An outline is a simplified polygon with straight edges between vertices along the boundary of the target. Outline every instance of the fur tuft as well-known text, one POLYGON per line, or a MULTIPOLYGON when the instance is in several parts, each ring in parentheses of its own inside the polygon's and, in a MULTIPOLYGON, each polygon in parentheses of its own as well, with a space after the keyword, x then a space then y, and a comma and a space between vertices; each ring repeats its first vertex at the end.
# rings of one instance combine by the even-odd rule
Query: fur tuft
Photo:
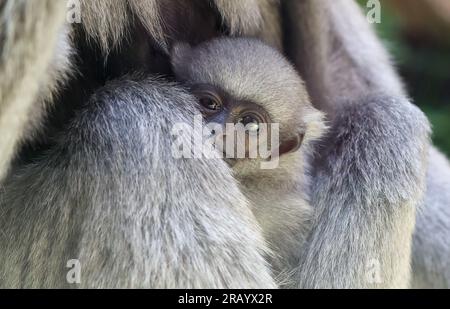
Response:
MULTIPOLYGON (((82 0, 82 24, 89 38, 97 42, 106 56, 112 49, 119 48, 121 43, 127 36, 129 29, 134 18, 140 21, 150 36, 156 40, 164 51, 169 52, 168 42, 164 30, 164 22, 161 17, 159 6, 156 0, 97 0, 93 1, 89 0, 82 0)), ((223 21, 229 28, 232 35, 256 35, 261 29, 263 18, 262 11, 266 12, 270 4, 276 3, 276 0, 211 0, 217 8, 223 19, 223 21)))
POLYGON ((32 111, 32 107, 42 88, 51 87, 51 78, 49 71, 50 62, 55 56, 60 31, 64 21, 65 13, 65 2, 52 0, 27 1, 23 0, 8 0, 2 2, 0 14, 0 130, 1 134, 0 143, 0 180, 5 175, 7 168, 25 129, 28 124, 28 117, 32 111))

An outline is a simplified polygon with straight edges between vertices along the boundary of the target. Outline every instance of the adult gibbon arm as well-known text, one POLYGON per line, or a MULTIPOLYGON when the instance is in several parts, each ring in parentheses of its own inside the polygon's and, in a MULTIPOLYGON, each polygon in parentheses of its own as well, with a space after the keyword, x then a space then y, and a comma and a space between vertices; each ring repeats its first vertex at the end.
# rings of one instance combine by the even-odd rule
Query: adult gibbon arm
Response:
POLYGON ((45 0, 34 1, 20 0, 1 0, 0 5, 0 130, 1 134, 0 143, 0 180, 4 177, 11 159, 28 122, 32 104, 36 102, 39 90, 46 86, 49 76, 48 71, 50 63, 54 56, 54 52, 57 45, 58 35, 62 28, 65 16, 65 1, 45 0))
POLYGON ((423 114, 407 100, 401 83, 385 51, 355 2, 348 0, 325 1, 321 0, 285 0, 284 10, 287 51, 305 78, 315 104, 327 113, 330 121, 330 133, 319 145, 313 171, 312 203, 316 210, 316 216, 307 245, 302 250, 302 259, 298 271, 299 287, 315 288, 319 287, 360 288, 384 287, 389 289, 409 286, 412 235, 415 223, 415 211, 423 195, 427 162, 427 150, 429 143, 429 125, 423 114))
MULTIPOLYGON (((94 91, 70 120, 63 119, 64 127, 53 131, 48 147, 29 161, 20 159, 1 182, 0 199, 0 287, 10 288, 25 287, 76 287, 233 288, 276 288, 264 256, 268 251, 260 230, 227 165, 221 160, 186 159, 178 161, 171 153, 173 144, 171 129, 175 123, 191 123, 196 113, 194 98, 175 85, 166 81, 149 78, 136 80, 120 79, 94 91), (70 261, 80 261, 80 282, 69 281, 70 261)), ((14 155, 14 149, 21 137, 33 140, 27 125, 43 112, 42 98, 60 88, 58 83, 68 62, 67 54, 61 53, 60 46, 67 39, 64 35, 64 1, 14 1, 0 2, 1 22, 0 35, 1 69, 1 153, 3 174, 14 155)), ((71 115, 70 104, 62 99, 63 106, 71 115)), ((88 78, 80 73, 79 78, 88 78)))
MULTIPOLYGON (((276 288, 264 256, 268 252, 260 230, 244 196, 240 191, 226 163, 220 159, 189 158, 177 159, 172 154, 175 137, 172 130, 175 124, 192 124, 194 116, 198 114, 193 97, 175 85, 149 78, 144 80, 124 79, 111 82, 94 94, 86 106, 60 135, 56 143, 44 156, 4 180, 4 191, 0 200, 0 228, 0 288, 66 288, 70 287, 109 288, 276 288), (78 260, 80 266, 78 285, 66 280, 68 261, 78 260)), ((190 134, 179 134, 185 145, 190 143, 190 134)))

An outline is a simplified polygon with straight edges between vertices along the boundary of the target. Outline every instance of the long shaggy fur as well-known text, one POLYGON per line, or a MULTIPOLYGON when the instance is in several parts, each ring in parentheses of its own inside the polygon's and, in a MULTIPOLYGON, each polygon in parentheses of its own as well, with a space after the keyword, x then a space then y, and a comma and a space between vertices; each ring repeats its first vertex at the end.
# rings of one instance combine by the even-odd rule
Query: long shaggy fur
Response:
POLYGON ((336 116, 326 137, 319 143, 323 146, 318 148, 319 157, 314 171, 311 196, 311 202, 316 208, 316 217, 313 223, 314 228, 307 241, 307 247, 303 248, 301 263, 298 271, 299 287, 308 288, 407 288, 409 284, 411 247, 417 203, 422 199, 425 187, 426 164, 428 151, 429 129, 426 119, 421 111, 403 98, 393 98, 389 96, 371 95, 354 102, 350 101, 340 103, 343 107, 336 116), (371 271, 378 272, 373 279, 371 271), (375 269, 370 268, 374 260, 375 269))
MULTIPOLYGON (((83 0, 82 4, 83 20, 82 24, 88 35, 98 43, 105 54, 119 45, 122 40, 127 37, 128 31, 134 17, 143 24, 150 36, 156 39, 164 50, 168 51, 168 47, 165 34, 163 29, 165 25, 161 17, 159 10, 158 0, 98 0, 94 1, 88 0, 83 0)), ((223 19, 223 21, 229 28, 232 35, 245 34, 249 35, 258 33, 262 25, 263 15, 262 10, 278 0, 207 0, 217 8, 223 19)), ((268 19, 271 15, 266 15, 268 19)))
POLYGON ((41 89, 50 87, 53 81, 49 73, 49 63, 55 56, 55 51, 65 16, 65 5, 64 1, 45 0, 39 1, 13 0, 7 0, 1 3, 0 12, 0 130, 1 134, 0 143, 0 180, 6 173, 8 166, 23 132, 28 124, 28 120, 32 111, 32 104, 36 102, 41 89))
MULTIPOLYGON (((167 152, 167 121, 184 119, 186 110, 179 100, 180 91, 161 82, 138 83, 121 81, 99 92, 73 121, 66 131, 59 132, 60 141, 33 165, 20 166, 12 171, 0 193, 1 244, 0 285, 6 287, 56 287, 65 285, 65 260, 80 257, 84 269, 83 286, 94 287, 200 287, 274 287, 273 281, 262 258, 264 247, 254 221, 248 211, 241 211, 245 203, 235 183, 221 162, 173 162, 167 152), (206 170, 219 168, 222 173, 217 178, 206 170), (193 183, 191 179, 204 179, 193 183)), ((268 1, 224 1, 213 2, 232 34, 255 35, 281 49, 281 44, 304 78, 314 105, 327 112, 332 124, 329 137, 317 153, 322 157, 313 166, 313 205, 317 212, 310 235, 301 251, 302 259, 297 275, 299 287, 404 287, 408 285, 411 242, 416 207, 424 190, 428 139, 427 120, 406 99, 401 83, 386 53, 354 2, 347 0, 291 0, 279 2, 268 1), (382 283, 372 284, 367 279, 367 259, 379 260, 382 271, 382 283)), ((24 135, 26 124, 34 119, 30 107, 46 89, 52 88, 47 79, 63 22, 65 1, 47 0, 32 1, 7 0, 0 3, 0 176, 5 175, 20 137, 24 135)), ((105 57, 127 39, 132 38, 130 23, 138 20, 163 49, 167 46, 162 19, 153 1, 83 0, 82 26, 94 46, 99 46, 105 57)), ((443 238, 450 234, 446 222, 424 212, 416 232, 414 265, 426 272, 439 272, 448 259, 443 238), (432 248, 432 259, 425 256, 428 248, 432 248), (431 219, 429 230, 422 228, 431 219)), ((432 181, 433 177, 441 179, 449 169, 444 160, 436 160, 442 164, 429 170, 427 198, 435 210, 447 205, 446 197, 439 188, 445 186, 445 181, 432 181)), ((435 281, 446 285, 448 278, 426 274, 427 278, 441 278, 435 281)))
POLYGON ((447 158, 433 147, 429 152, 430 164, 427 174, 427 192, 422 206, 418 212, 417 222, 414 237, 412 267, 413 271, 412 288, 450 288, 450 164, 447 158))
POLYGON ((306 79, 314 104, 332 115, 337 107, 335 103, 341 99, 357 99, 369 92, 381 92, 396 96, 404 96, 405 92, 387 53, 355 1, 343 0, 330 1, 324 0, 308 0, 302 1, 288 0, 283 2, 283 11, 287 20, 285 24, 285 30, 289 32, 291 36, 287 43, 287 52, 298 67, 302 75, 306 79))
POLYGON ((88 106, 79 113, 48 154, 13 177, 7 179, 0 203, 1 214, 0 263, 0 286, 4 288, 73 287, 66 281, 67 261, 77 258, 81 264, 81 287, 100 288, 274 288, 275 284, 264 259, 267 250, 259 228, 228 167, 222 160, 187 159, 177 160, 172 155, 171 128, 177 123, 191 124, 195 115, 194 98, 170 84, 150 79, 142 81, 117 81, 98 91, 91 99, 88 106))

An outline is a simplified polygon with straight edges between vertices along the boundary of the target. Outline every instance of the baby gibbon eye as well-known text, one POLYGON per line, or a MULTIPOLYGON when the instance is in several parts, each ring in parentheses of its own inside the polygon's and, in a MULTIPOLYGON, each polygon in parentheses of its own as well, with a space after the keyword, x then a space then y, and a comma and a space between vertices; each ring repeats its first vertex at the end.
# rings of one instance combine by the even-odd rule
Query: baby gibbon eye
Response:
POLYGON ((237 123, 239 123, 243 125, 249 132, 250 133, 255 133, 259 132, 260 128, 260 124, 264 123, 265 122, 264 117, 256 113, 245 113, 247 114, 241 116, 237 121, 237 123))
POLYGON ((196 85, 192 85, 191 88, 192 93, 195 95, 204 113, 209 114, 214 114, 220 112, 224 109, 225 97, 221 90, 214 86, 209 84, 198 84, 196 85))
POLYGON ((206 110, 209 112, 217 112, 222 110, 223 104, 221 99, 219 95, 213 92, 209 91, 203 91, 195 94, 197 97, 201 106, 206 110))

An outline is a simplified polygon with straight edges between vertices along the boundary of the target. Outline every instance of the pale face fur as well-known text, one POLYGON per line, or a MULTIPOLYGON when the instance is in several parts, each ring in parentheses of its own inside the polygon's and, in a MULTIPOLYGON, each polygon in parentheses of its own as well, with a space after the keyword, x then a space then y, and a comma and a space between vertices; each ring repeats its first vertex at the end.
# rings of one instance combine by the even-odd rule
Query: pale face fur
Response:
MULTIPOLYGON (((175 47, 171 57, 177 79, 189 85, 207 84, 219 88, 232 97, 234 101, 247 101, 255 103, 266 111, 270 118, 270 123, 278 123, 280 127, 280 141, 281 145, 297 135, 301 135, 302 143, 300 149, 304 150, 308 142, 321 136, 324 127, 321 113, 314 108, 311 103, 303 81, 288 61, 277 51, 256 39, 240 38, 221 38, 204 43, 194 48, 181 44, 175 47)), ((262 173, 259 159, 238 159, 234 166, 234 170, 237 176, 244 177, 262 173)), ((292 164, 302 156, 286 154, 281 156, 280 165, 283 175, 292 169, 292 164)), ((274 171, 268 171, 271 176, 275 175, 274 171)))

